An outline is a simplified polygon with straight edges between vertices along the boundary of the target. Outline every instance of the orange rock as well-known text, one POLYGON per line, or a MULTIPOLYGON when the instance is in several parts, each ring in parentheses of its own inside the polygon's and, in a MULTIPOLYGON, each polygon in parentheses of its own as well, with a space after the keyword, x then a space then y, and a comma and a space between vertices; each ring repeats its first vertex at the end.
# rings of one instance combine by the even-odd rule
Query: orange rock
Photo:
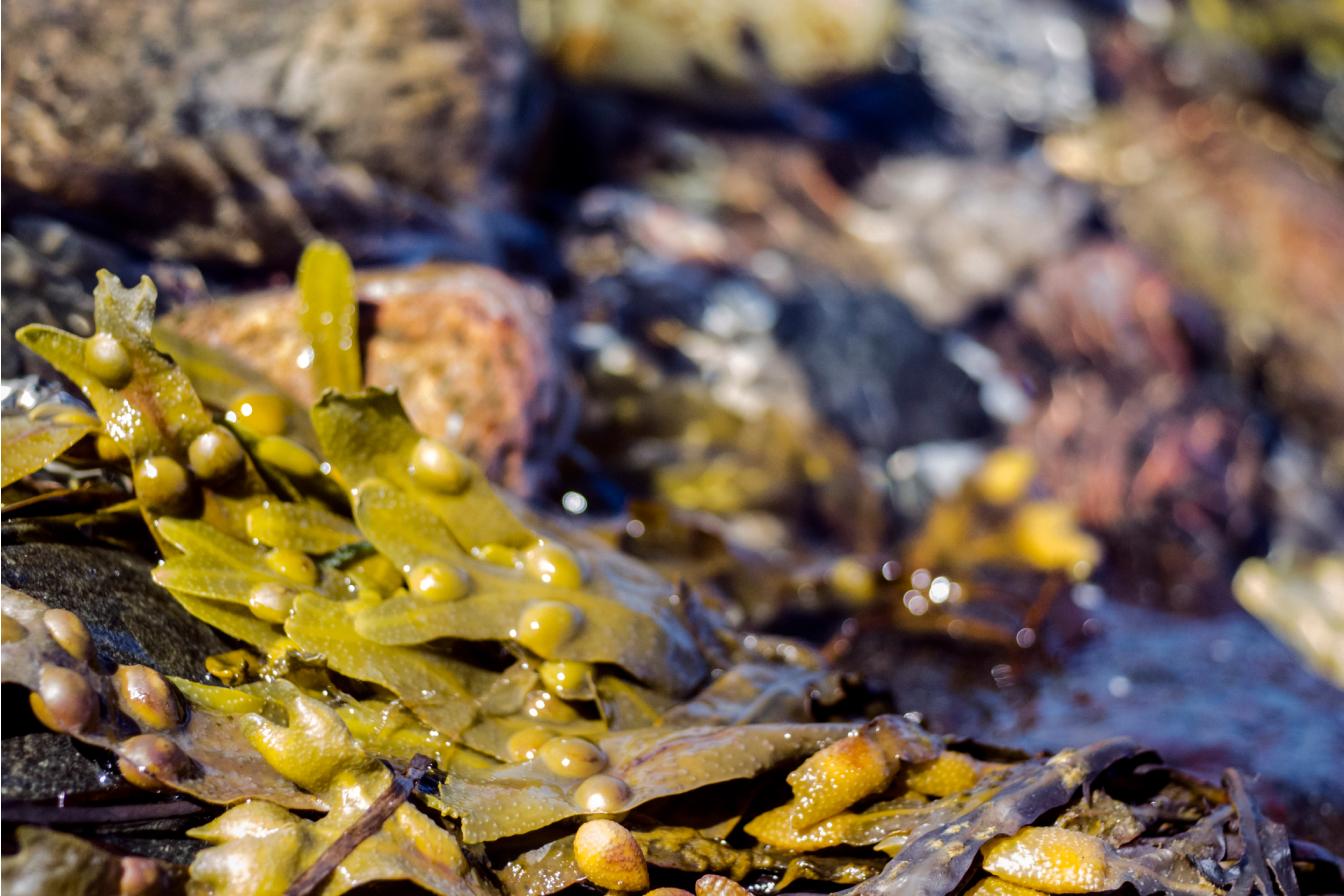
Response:
MULTIPOLYGON (((418 428, 464 452, 483 465, 491 477, 525 493, 535 483, 527 460, 550 442, 538 438, 539 430, 556 419, 561 399, 559 366, 550 338, 551 303, 548 294, 489 268, 467 264, 428 264, 410 268, 367 271, 357 275, 366 384, 398 390, 409 415, 418 428)), ((308 405, 318 397, 304 363, 307 344, 298 322, 296 293, 282 288, 174 310, 162 323, 188 339, 234 354, 266 376, 298 401, 308 405)))

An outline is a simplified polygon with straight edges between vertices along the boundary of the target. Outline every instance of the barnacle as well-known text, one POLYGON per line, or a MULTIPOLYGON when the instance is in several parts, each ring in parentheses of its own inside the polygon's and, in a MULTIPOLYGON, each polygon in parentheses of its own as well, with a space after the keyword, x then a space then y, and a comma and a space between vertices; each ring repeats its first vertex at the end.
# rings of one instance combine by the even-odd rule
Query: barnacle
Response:
MULTIPOLYGON (((1113 740, 1046 758, 989 761, 894 714, 863 721, 825 721, 817 713, 841 688, 818 651, 784 639, 737 635, 693 594, 597 539, 542 520, 497 491, 472 461, 414 429, 394 393, 360 389, 348 260, 327 246, 306 254, 300 278, 315 376, 328 389, 312 411, 310 441, 284 404, 252 388, 207 411, 183 371, 149 342, 154 288, 146 281, 130 291, 103 274, 96 294, 98 334, 86 341, 48 328, 25 328, 19 336, 81 386, 100 418, 5 428, 6 445, 24 443, 15 477, 28 476, 100 428, 129 464, 138 506, 164 556, 153 577, 190 613, 249 647, 205 661, 224 686, 163 676, 146 666, 105 667, 79 617, 5 588, 2 680, 26 686, 39 721, 116 755, 123 777, 140 787, 178 791, 227 810, 192 832, 207 843, 190 869, 192 893, 281 893, 301 882, 333 895, 374 881, 408 881, 434 893, 479 896, 545 896, 582 881, 626 892, 696 874, 696 896, 740 896, 749 877, 784 888, 803 878, 850 886, 855 896, 917 881, 920 893, 1012 896, 1134 887, 1141 893, 1216 896, 1226 888, 1194 861, 1235 859, 1207 792, 1174 788, 1187 819, 1208 815, 1209 823, 1146 832, 1120 798, 1090 787, 1138 750, 1113 740), (430 762, 437 777, 407 800, 430 762)), ((1084 552, 1083 536, 1065 524, 1041 536, 1021 498, 1031 470, 1017 455, 995 458, 944 516, 960 526, 982 504, 1018 520, 1045 544, 1029 561, 1058 566, 1084 552)), ((858 601, 869 599, 873 574, 858 560, 839 565, 833 578, 858 601)), ((1013 546, 981 544, 987 553, 1021 550, 1031 539, 1019 532, 1013 546)), ((122 879, 133 884, 154 868, 122 864, 122 879)), ((935 553, 947 549, 934 531, 922 544, 935 553)))

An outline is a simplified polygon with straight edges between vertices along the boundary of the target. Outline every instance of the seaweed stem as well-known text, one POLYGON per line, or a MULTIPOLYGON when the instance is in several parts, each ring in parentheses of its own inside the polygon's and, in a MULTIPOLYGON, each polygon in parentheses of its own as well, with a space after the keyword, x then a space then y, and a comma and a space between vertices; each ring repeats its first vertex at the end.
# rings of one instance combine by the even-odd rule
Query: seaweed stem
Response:
POLYGON ((296 878, 284 892, 284 896, 306 896, 316 891, 360 843, 377 832, 398 807, 406 801, 420 779, 429 768, 430 759, 421 753, 413 757, 404 773, 394 773, 393 782, 368 808, 357 820, 329 845, 312 865, 296 878))

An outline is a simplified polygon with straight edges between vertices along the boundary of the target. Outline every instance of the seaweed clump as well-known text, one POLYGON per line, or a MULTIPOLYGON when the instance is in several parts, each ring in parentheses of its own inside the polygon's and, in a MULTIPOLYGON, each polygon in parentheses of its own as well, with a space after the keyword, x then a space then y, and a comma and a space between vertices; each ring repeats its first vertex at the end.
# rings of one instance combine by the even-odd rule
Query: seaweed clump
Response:
POLYGON ((188 611, 241 645, 205 661, 212 679, 168 678, 145 666, 107 667, 79 617, 7 588, 4 594, 3 681, 27 687, 33 712, 48 727, 115 754, 121 775, 143 789, 180 793, 219 812, 189 833, 206 844, 184 872, 146 860, 115 860, 63 835, 21 830, 22 852, 5 860, 5 881, 56 879, 74 855, 87 869, 78 892, 340 893, 379 881, 402 881, 452 896, 547 896, 583 882, 616 892, 691 886, 699 896, 822 886, 851 893, 1004 894, 1103 892, 1120 888, 1201 896, 1327 889, 1339 874, 1328 858, 1291 845, 1283 829, 1259 816, 1232 774, 1226 791, 1181 778, 1130 741, 1113 740, 1040 758, 931 734, 899 714, 858 720, 845 713, 844 686, 817 651, 803 644, 736 631, 694 594, 587 534, 558 528, 494 489, 472 461, 413 429, 394 393, 362 389, 348 260, 325 245, 307 255, 300 278, 321 398, 301 426, 263 391, 225 407, 207 407, 183 370, 155 347, 151 334, 156 291, 147 278, 129 290, 104 272, 95 291, 97 334, 85 340, 47 327, 25 327, 18 338, 81 387, 93 413, 4 420, 7 486, 58 463, 97 467, 130 486, 133 504, 109 504, 103 514, 137 510, 162 557, 154 577, 188 611))

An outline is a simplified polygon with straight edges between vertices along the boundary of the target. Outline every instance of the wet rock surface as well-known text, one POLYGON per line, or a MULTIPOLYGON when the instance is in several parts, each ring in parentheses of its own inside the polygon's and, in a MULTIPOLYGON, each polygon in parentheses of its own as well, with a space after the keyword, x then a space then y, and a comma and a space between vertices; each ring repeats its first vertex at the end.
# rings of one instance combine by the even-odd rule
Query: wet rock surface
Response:
POLYGON ((53 606, 74 611, 87 625, 100 658, 113 663, 150 665, 164 673, 199 680, 204 676, 204 657, 230 649, 229 644, 214 630, 193 618, 150 578, 151 564, 131 554, 102 547, 52 540, 26 527, 7 525, 4 531, 3 566, 0 573, 6 586, 22 591, 53 606))
MULTIPOLYGON (((5 800, 50 800, 72 793, 89 793, 108 788, 111 762, 102 757, 90 757, 66 736, 48 731, 12 732, 8 729, 0 746, 3 764, 3 783, 0 788, 5 800)), ((7 713, 12 709, 13 714, 7 728, 19 729, 19 716, 26 713, 26 708, 19 705, 5 708, 7 713)))
POLYGON ((955 441, 985 438, 993 433, 995 426, 981 404, 978 384, 949 358, 943 338, 921 326, 907 307, 892 295, 879 292, 855 292, 830 277, 806 280, 800 297, 782 307, 776 336, 806 371, 814 404, 861 449, 885 455, 911 445, 933 441, 955 441))

